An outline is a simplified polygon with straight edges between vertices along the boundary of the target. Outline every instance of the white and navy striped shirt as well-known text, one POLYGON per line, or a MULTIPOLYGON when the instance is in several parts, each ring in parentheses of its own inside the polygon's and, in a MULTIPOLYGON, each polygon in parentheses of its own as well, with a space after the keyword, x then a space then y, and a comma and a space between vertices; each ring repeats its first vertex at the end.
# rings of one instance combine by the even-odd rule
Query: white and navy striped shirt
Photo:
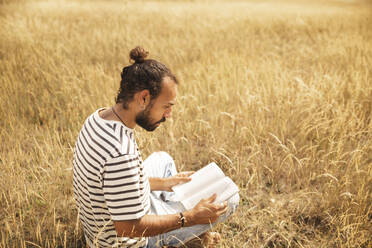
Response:
POLYGON ((128 128, 122 122, 103 120, 98 113, 103 109, 99 109, 87 118, 80 132, 74 149, 73 168, 73 179, 74 195, 79 213, 79 217, 82 224, 87 241, 92 247, 145 247, 148 240, 144 237, 134 238, 118 237, 112 221, 120 221, 138 219, 148 213, 150 208, 149 194, 150 190, 149 182, 142 165, 142 159, 135 140, 133 129, 128 128))

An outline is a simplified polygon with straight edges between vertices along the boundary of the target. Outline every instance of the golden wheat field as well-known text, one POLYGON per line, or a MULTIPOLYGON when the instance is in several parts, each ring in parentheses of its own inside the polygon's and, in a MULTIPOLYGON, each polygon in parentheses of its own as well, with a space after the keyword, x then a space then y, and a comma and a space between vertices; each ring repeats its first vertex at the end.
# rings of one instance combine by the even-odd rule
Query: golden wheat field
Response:
POLYGON ((149 56, 166 64, 178 77, 181 83, 172 118, 152 133, 146 133, 137 127, 137 140, 144 157, 157 150, 167 151, 174 157, 179 169, 197 169, 212 161, 217 162, 240 187, 241 204, 234 216, 216 228, 224 235, 219 247, 372 247, 372 5, 370 1, 257 1, 127 1, 123 0, 99 1, 19 1, 1 0, 0 6, 0 247, 85 247, 82 230, 78 220, 72 193, 72 155, 76 137, 86 117, 99 107, 112 105, 119 86, 121 68, 129 63, 129 51, 139 44, 150 52, 149 56))

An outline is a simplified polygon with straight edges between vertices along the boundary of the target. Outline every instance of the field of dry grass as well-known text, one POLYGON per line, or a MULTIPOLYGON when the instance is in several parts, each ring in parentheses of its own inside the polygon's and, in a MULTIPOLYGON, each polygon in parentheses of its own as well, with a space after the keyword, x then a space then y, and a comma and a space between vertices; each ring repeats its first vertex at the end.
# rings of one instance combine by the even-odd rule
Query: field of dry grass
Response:
POLYGON ((181 169, 196 169, 212 161, 216 161, 241 188, 241 205, 239 211, 227 222, 218 226, 223 235, 222 247, 372 247, 372 120, 372 5, 366 1, 223 1, 55 1, 13 1, 1 0, 0 8, 0 247, 81 247, 84 242, 72 196, 72 150, 78 133, 85 118, 98 107, 112 105, 119 85, 121 67, 128 64, 128 51, 139 44, 150 51, 150 56, 167 64, 181 80, 177 103, 171 120, 150 134, 137 129, 138 143, 145 157, 155 150, 165 150, 173 156, 181 169))

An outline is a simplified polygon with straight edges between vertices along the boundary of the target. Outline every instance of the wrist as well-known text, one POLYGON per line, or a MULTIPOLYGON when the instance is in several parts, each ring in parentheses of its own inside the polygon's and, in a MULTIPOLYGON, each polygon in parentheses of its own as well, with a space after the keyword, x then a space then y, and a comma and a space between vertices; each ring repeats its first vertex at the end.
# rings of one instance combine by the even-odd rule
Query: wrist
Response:
POLYGON ((184 211, 183 214, 185 223, 184 224, 185 227, 196 225, 198 223, 195 223, 194 212, 193 214, 192 210, 187 210, 189 211, 184 211))
POLYGON ((167 178, 149 178, 150 185, 151 191, 168 191, 169 186, 167 185, 169 184, 167 178))
POLYGON ((169 178, 161 178, 162 181, 161 182, 163 187, 162 190, 164 191, 168 191, 168 192, 172 191, 172 190, 169 184, 169 178))

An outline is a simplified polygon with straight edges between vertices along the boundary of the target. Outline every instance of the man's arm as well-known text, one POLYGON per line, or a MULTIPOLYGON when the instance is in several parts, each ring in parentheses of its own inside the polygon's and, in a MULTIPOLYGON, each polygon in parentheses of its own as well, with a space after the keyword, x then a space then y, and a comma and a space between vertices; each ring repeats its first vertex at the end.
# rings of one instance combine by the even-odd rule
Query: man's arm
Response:
POLYGON ((165 178, 149 178, 150 187, 151 191, 167 191, 165 190, 166 186, 165 184, 166 184, 165 178))
MULTIPOLYGON (((146 237, 153 236, 173 230, 181 227, 180 214, 172 214, 170 215, 146 215, 137 220, 121 221, 114 221, 114 225, 118 236, 133 237, 146 237)), ((200 224, 207 224, 214 223, 220 215, 224 214, 227 210, 227 203, 221 204, 212 204, 216 198, 216 193, 209 198, 201 200, 193 209, 183 212, 185 219, 185 227, 200 224)))
MULTIPOLYGON (((171 215, 146 215, 141 218, 137 220, 121 221, 115 221, 114 224, 118 236, 131 237, 146 237, 153 236, 173 230, 181 227, 180 216, 179 214, 173 214, 171 215)), ((186 219, 191 217, 187 216, 186 219)))

